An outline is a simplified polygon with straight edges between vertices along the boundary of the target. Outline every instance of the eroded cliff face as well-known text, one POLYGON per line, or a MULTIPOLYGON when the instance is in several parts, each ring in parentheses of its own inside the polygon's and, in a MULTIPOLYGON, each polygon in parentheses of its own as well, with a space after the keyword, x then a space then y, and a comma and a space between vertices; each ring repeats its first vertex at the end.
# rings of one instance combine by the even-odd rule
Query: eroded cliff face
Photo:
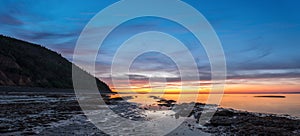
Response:
POLYGON ((30 77, 23 76, 17 73, 17 72, 22 70, 22 69, 18 63, 16 63, 14 58, 0 54, 0 85, 15 86, 20 86, 32 84, 30 77))
MULTIPOLYGON (((0 86, 18 86, 41 87, 43 86, 38 86, 37 83, 42 83, 46 84, 50 82, 45 78, 44 78, 37 80, 33 82, 31 76, 26 74, 24 71, 30 71, 25 69, 27 68, 23 68, 17 63, 17 59, 12 55, 10 54, 14 54, 10 52, 8 53, 3 53, 3 51, 2 49, 0 56, 0 86)), ((6 45, 1 45, 4 46, 6 45)))
MULTIPOLYGON (((0 36, 0 86, 18 86, 35 87, 50 88, 71 89, 73 88, 72 75, 72 68, 73 64, 64 58, 59 54, 39 45, 34 44, 4 36, 0 36)), ((96 78, 92 76, 88 73, 75 66, 84 75, 88 77, 95 78, 98 86, 99 90, 106 93, 110 93, 111 91, 107 85, 103 82, 96 78)))

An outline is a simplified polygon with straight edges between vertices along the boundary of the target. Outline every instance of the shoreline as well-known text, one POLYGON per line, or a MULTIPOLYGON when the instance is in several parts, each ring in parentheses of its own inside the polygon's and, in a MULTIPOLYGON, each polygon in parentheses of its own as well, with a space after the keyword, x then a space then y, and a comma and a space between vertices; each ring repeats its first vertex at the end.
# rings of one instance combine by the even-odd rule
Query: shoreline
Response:
POLYGON ((202 130, 210 133, 220 134, 218 135, 225 134, 229 134, 227 135, 233 134, 242 135, 246 134, 253 135, 295 135, 300 133, 300 121, 299 117, 295 117, 288 115, 283 115, 264 113, 251 112, 232 109, 219 108, 211 120, 209 124, 202 130))
MULTIPOLYGON (((46 92, 46 91, 38 93, 31 91, 26 95, 27 91, 22 91, 22 93, 10 91, 14 93, 4 94, 0 94, 1 98, 1 116, 0 132, 5 135, 22 135, 24 134, 39 135, 43 134, 48 135, 54 135, 58 134, 73 135, 75 134, 88 135, 92 133, 98 135, 106 135, 99 130, 86 118, 78 104, 75 95, 71 95, 68 93, 55 93, 55 90, 50 93, 46 92)), ((295 117, 288 115, 279 115, 275 114, 251 112, 226 108, 218 108, 218 110, 210 121, 203 126, 199 126, 197 122, 197 115, 192 115, 184 122, 180 125, 180 129, 170 133, 173 134, 188 134, 192 135, 202 133, 206 133, 214 135, 234 134, 241 135, 246 133, 253 134, 261 134, 294 135, 300 133, 300 122, 299 117, 295 117)), ((115 99, 111 99, 107 98, 106 100, 110 105, 114 112, 123 117, 135 120, 142 120, 146 118, 143 114, 143 109, 138 108, 136 104, 133 104, 119 98, 115 99)), ((198 103, 194 103, 197 108, 196 108, 194 112, 202 112, 204 104, 198 103)), ((166 103, 173 103, 167 100, 166 103)), ((171 105, 175 107, 179 105, 171 105)), ((176 112, 174 116, 175 117, 178 112, 176 112)))
POLYGON ((278 117, 284 117, 290 119, 296 120, 300 120, 300 117, 299 116, 295 116, 283 113, 274 113, 260 112, 250 111, 241 109, 237 109, 225 107, 219 107, 219 109, 225 109, 237 112, 245 112, 251 114, 252 114, 259 117, 271 116, 278 117))

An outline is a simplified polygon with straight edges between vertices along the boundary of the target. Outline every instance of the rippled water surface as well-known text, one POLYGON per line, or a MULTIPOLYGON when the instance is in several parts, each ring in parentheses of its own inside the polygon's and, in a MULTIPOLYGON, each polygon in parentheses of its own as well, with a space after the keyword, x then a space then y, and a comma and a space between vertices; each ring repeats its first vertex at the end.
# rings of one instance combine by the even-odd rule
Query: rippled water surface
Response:
MULTIPOLYGON (((254 112, 266 113, 281 114, 286 114, 294 116, 300 117, 300 94, 224 94, 222 98, 221 103, 217 103, 220 107, 231 108, 240 110, 244 110, 254 112), (268 97, 255 97, 258 96, 284 96, 284 98, 268 97)), ((196 94, 180 94, 182 95, 176 94, 139 94, 135 95, 129 94, 121 94, 117 95, 122 97, 129 96, 133 96, 127 101, 139 103, 145 105, 154 105, 157 103, 157 99, 153 99, 153 95, 154 96, 170 100, 174 100, 178 103, 183 103, 196 102, 207 103, 209 95, 207 94, 198 94, 199 97, 195 97, 196 94), (177 100, 180 96, 180 102, 177 100)), ((214 97, 215 94, 211 94, 210 97, 214 97)))

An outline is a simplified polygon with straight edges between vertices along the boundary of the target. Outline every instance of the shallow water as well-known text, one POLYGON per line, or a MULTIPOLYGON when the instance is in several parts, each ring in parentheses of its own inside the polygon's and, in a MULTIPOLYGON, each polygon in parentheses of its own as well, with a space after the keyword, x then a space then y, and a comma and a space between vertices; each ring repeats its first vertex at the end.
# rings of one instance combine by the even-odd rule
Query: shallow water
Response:
MULTIPOLYGON (((300 94, 224 94, 220 103, 216 103, 210 102, 212 104, 217 104, 221 107, 227 108, 231 108, 239 110, 243 110, 253 112, 267 113, 276 114, 288 114, 288 115, 300 117, 300 94), (257 96, 266 96, 264 95, 279 96, 285 96, 285 98, 263 97, 254 97, 257 96)), ((208 94, 194 94, 151 94, 118 94, 117 96, 125 97, 134 96, 128 101, 137 103, 145 105, 156 105, 158 100, 150 97, 151 96, 155 96, 166 99, 170 100, 174 100, 178 103, 183 103, 196 102, 207 103, 208 97, 214 98, 215 93, 210 95, 208 94), (179 99, 180 97, 180 101, 178 101, 179 99)))
MULTIPOLYGON (((86 95, 91 97, 81 97, 82 100, 87 100, 91 109, 85 111, 85 115, 81 110, 74 95, 59 94, 61 95, 51 94, 28 95, 22 94, 9 94, 7 95, 0 95, 0 133, 6 135, 87 135, 102 135, 105 133, 112 135, 117 135, 121 134, 126 135, 159 135, 166 134, 176 128, 184 121, 183 118, 179 119, 175 119, 172 115, 176 113, 170 110, 166 111, 155 111, 149 110, 144 112, 144 110, 140 109, 138 105, 119 100, 113 101, 115 100, 110 101, 112 105, 94 105, 93 100, 94 98, 99 99, 93 95, 86 95), (102 130, 97 130, 96 124, 102 130), (140 122, 144 121, 143 124, 140 122), (94 124, 91 123, 92 120, 94 124)), ((194 134, 206 134, 200 130, 190 130, 188 126, 182 126, 180 127, 194 134)), ((173 133, 179 133, 182 131, 176 132, 173 133)))
MULTIPOLYGON (((145 135, 154 133, 158 135, 162 133, 168 132, 176 128, 176 124, 180 125, 175 131, 172 131, 170 135, 180 134, 197 135, 207 134, 200 129, 197 129, 198 127, 195 118, 188 118, 187 122, 181 123, 180 119, 184 120, 184 118, 176 119, 175 112, 170 110, 166 110, 162 109, 158 110, 152 110, 150 109, 145 111, 139 108, 139 105, 117 100, 109 100, 116 105, 109 105, 110 109, 114 111, 115 115, 108 113, 108 110, 103 109, 103 105, 88 105, 99 110, 90 110, 86 115, 90 115, 97 117, 96 124, 101 126, 101 130, 99 130, 83 114, 78 104, 74 95, 51 95, 47 94, 43 95, 22 95, 0 95, 1 114, 0 119, 1 132, 10 135, 58 135, 62 133, 65 135, 91 135, 96 134, 101 135, 105 132, 109 134, 132 134, 132 133, 145 135), (132 129, 131 125, 126 123, 121 126, 117 121, 121 119, 118 117, 123 117, 134 121, 128 123, 134 122, 139 119, 151 122, 147 124, 156 126, 150 129, 148 128, 152 126, 143 126, 132 129)), ((221 107, 229 107, 237 109, 241 109, 246 107, 248 111, 265 112, 272 113, 288 111, 290 115, 299 115, 299 95, 286 94, 284 98, 254 97, 258 95, 238 94, 231 94, 229 95, 224 95, 223 99, 221 103, 221 107), (288 109, 280 109, 281 106, 288 109), (294 110, 294 114, 290 112, 294 110)), ((177 101, 177 103, 185 103, 196 101, 198 102, 205 103, 209 95, 199 95, 196 100, 193 100, 195 94, 185 94, 180 96, 183 99, 179 102, 178 101, 179 94, 166 94, 162 95, 156 94, 143 94, 133 95, 127 94, 122 96, 128 101, 145 105, 151 105, 157 108, 158 100, 167 99, 172 99, 177 101)), ((86 97, 82 100, 90 100, 90 97, 86 97)), ((93 94, 91 98, 95 98, 93 94)), ((116 95, 112 97, 119 97, 116 95)), ((251 116, 246 116, 247 118, 251 116)))

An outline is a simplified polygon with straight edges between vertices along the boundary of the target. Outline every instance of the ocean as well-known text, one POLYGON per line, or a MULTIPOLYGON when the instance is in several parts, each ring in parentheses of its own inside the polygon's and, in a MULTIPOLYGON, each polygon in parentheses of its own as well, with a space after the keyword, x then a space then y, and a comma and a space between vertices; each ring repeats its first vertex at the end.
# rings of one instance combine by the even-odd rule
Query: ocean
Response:
MULTIPOLYGON (((227 108, 232 108, 238 110, 253 112, 265 113, 285 115, 285 114, 293 116, 300 117, 300 94, 224 94, 221 99, 220 103, 210 103, 212 104, 216 104, 220 107, 227 108)), ((138 103, 144 105, 155 105, 158 100, 153 98, 153 96, 170 100, 174 100, 178 103, 185 103, 194 102, 207 103, 208 97, 214 98, 216 94, 197 94, 182 94, 119 94, 112 97, 116 97, 120 96, 126 98, 124 97, 132 96, 128 101, 138 103), (180 96, 180 101, 177 100, 180 96)))

